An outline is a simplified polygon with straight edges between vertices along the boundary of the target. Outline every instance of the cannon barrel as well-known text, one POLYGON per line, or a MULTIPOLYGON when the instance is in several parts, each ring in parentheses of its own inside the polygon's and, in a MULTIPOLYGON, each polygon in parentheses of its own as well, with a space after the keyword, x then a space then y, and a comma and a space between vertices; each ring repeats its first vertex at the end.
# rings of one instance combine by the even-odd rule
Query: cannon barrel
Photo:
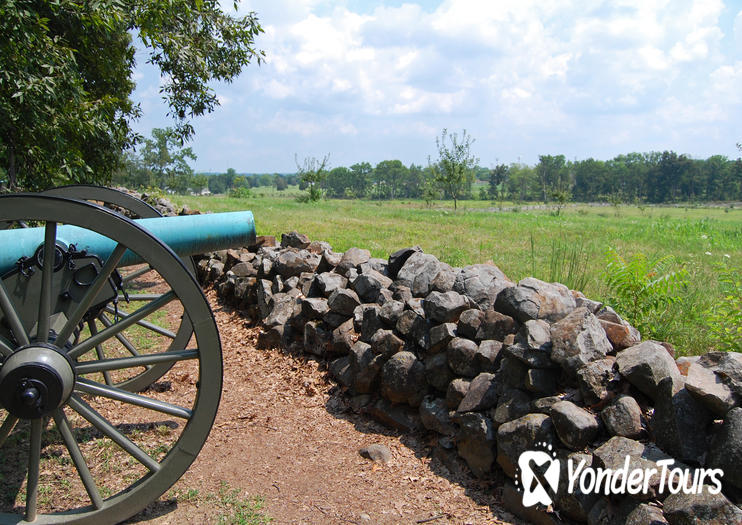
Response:
MULTIPOLYGON (((134 221, 168 245, 175 253, 182 257, 240 246, 247 246, 255 242, 255 226, 252 212, 248 211, 140 219, 134 221)), ((44 227, 0 230, 0 276, 13 269, 22 256, 31 257, 44 242, 44 227)), ((84 250, 99 257, 104 262, 112 252, 117 243, 109 238, 86 229, 71 225, 62 225, 58 227, 57 240, 67 245, 74 245, 77 251, 84 250)), ((135 265, 143 262, 138 255, 128 250, 120 262, 119 267, 135 265)))

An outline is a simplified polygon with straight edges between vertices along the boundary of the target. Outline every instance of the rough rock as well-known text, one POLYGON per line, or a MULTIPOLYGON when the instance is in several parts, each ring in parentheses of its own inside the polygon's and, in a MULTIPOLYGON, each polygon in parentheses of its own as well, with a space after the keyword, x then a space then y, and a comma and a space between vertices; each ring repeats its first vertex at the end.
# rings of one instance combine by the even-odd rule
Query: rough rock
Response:
POLYGON ((353 390, 359 394, 366 394, 374 391, 375 384, 384 361, 384 357, 373 352, 370 345, 359 340, 351 347, 349 355, 351 368, 354 375, 353 390))
POLYGON ((441 269, 431 283, 432 290, 443 293, 449 292, 453 290, 453 288, 456 276, 454 269, 447 265, 442 264, 442 268, 441 269))
POLYGON ((381 394, 387 399, 395 403, 407 403, 411 406, 418 406, 426 393, 427 387, 424 366, 411 352, 400 351, 390 357, 382 368, 381 377, 381 394))
POLYGON ((401 351, 404 346, 404 342, 398 337, 391 330, 379 329, 374 334, 369 341, 373 351, 377 354, 383 355, 387 357, 392 356, 401 351))
POLYGON ((453 419, 459 426, 456 442, 459 455, 465 460, 474 474, 478 477, 486 477, 495 461, 495 430, 491 420, 485 415, 475 412, 469 412, 455 415, 453 419))
POLYGON ((452 436, 456 433, 456 429, 449 415, 449 411, 447 407, 444 399, 427 396, 423 400, 420 405, 419 410, 421 421, 425 428, 436 432, 443 435, 452 436))
POLYGON ((494 310, 486 311, 476 335, 476 339, 481 340, 489 339, 503 341, 508 334, 513 334, 517 332, 518 326, 513 318, 494 310))
POLYGON ((684 462, 700 463, 706 453, 707 443, 707 435, 706 428, 713 415, 685 388, 674 391, 672 379, 668 377, 660 382, 658 386, 651 426, 657 446, 684 462))
POLYGON ((343 356, 330 362, 329 369, 330 374, 336 381, 344 386, 348 387, 352 386, 354 379, 350 362, 350 356, 343 356))
POLYGON ((470 381, 460 378, 456 378, 449 383, 446 394, 446 405, 449 409, 454 410, 458 407, 466 395, 470 386, 470 381))
POLYGON ((273 295, 271 299, 272 305, 270 312, 263 322, 266 326, 272 327, 280 325, 285 325, 293 313, 296 300, 293 296, 281 293, 273 295))
POLYGON ((364 302, 376 302, 382 289, 387 287, 393 282, 389 278, 374 270, 370 270, 366 273, 360 274, 352 283, 352 288, 364 302))
POLYGON ((556 442, 556 436, 551 418, 543 414, 532 413, 511 421, 501 424, 497 430, 497 462, 511 478, 515 476, 519 456, 524 452, 533 448, 536 443, 540 442, 554 446, 556 442))
POLYGON ((742 354, 734 352, 708 352, 689 366, 685 387, 719 417, 724 417, 729 410, 741 404, 742 400, 742 354))
POLYGON ((328 301, 324 298, 306 298, 301 300, 301 308, 302 316, 307 320, 314 320, 321 319, 329 310, 328 301))
POLYGON ((469 377, 474 377, 478 372, 475 359, 478 349, 478 345, 474 342, 470 340, 457 337, 451 340, 448 345, 446 350, 449 366, 453 372, 460 376, 469 377))
POLYGON ((325 328, 319 321, 309 321, 304 325, 303 338, 304 350, 312 354, 320 356, 324 356, 327 352, 327 348, 332 340, 332 333, 325 328))
POLYGON ((615 358, 619 373, 624 377, 634 386, 654 401, 657 396, 657 387, 660 381, 667 377, 671 378, 673 382, 673 387, 675 391, 683 387, 683 379, 673 359, 659 343, 652 341, 646 341, 619 352, 615 358))
POLYGON ((621 350, 635 345, 641 343, 641 336, 638 330, 627 323, 616 323, 600 319, 599 321, 614 349, 617 350, 621 350))
POLYGON ((428 384, 439 391, 446 392, 447 388, 453 377, 453 375, 448 365, 446 353, 440 353, 426 357, 424 362, 425 368, 425 376, 428 384))
POLYGON ((712 494, 708 486, 704 486, 704 490, 699 494, 686 494, 682 491, 676 494, 669 494, 663 503, 663 513, 670 525, 692 525, 701 524, 716 525, 737 524, 742 523, 742 510, 730 502, 722 493, 712 494))
POLYGON ((466 297, 456 292, 451 291, 444 293, 433 291, 422 301, 422 305, 426 318, 432 322, 444 323, 451 322, 457 322, 462 312, 468 309, 469 303, 466 297))
POLYGON ((611 345, 606 336, 597 318, 585 308, 581 307, 574 310, 562 319, 551 326, 552 351, 551 359, 560 364, 569 377, 575 377, 577 369, 589 362, 604 358, 612 349, 611 345))
POLYGON ((721 468, 724 472, 723 481, 734 486, 738 489, 742 489, 742 454, 742 407, 737 407, 729 410, 721 427, 715 434, 710 445, 706 463, 709 468, 721 468))
POLYGON ((328 298, 335 290, 347 287, 348 281, 344 276, 333 272, 324 272, 316 275, 314 282, 314 286, 316 286, 319 293, 328 298))
POLYGON ((551 417, 557 434, 561 441, 569 448, 576 450, 581 450, 596 438, 599 430, 599 426, 595 416, 569 401, 561 401, 554 404, 551 409, 551 417))
POLYGON ((449 342, 457 336, 457 325, 454 323, 444 323, 431 327, 429 335, 429 344, 428 351, 431 353, 436 353, 447 348, 449 342))
POLYGON ((295 231, 287 233, 283 233, 281 236, 281 247, 283 248, 292 247, 301 250, 309 247, 310 241, 308 237, 295 231))
POLYGON ((413 432, 421 428, 421 424, 417 409, 414 409, 404 404, 393 404, 385 399, 379 399, 373 405, 369 406, 365 409, 366 413, 378 421, 386 425, 406 433, 413 432))
POLYGON ((550 324, 543 320, 527 320, 521 327, 517 336, 517 341, 529 349, 549 352, 552 348, 550 328, 550 324))
POLYGON ((626 395, 619 395, 612 402, 601 411, 601 417, 608 432, 611 436, 620 436, 635 439, 640 436, 642 431, 641 410, 637 402, 633 397, 626 395))
POLYGON ((362 249, 355 247, 353 247, 345 251, 336 267, 336 272, 348 277, 348 272, 352 269, 357 269, 360 265, 369 261, 370 257, 370 253, 367 249, 362 249))
POLYGON ((379 444, 373 444, 359 449, 359 454, 363 457, 371 460, 375 462, 380 462, 386 464, 392 459, 391 451, 385 445, 379 444))
POLYGON ((298 275, 304 272, 314 272, 319 264, 320 257, 305 250, 299 251, 287 250, 280 253, 276 260, 276 270, 283 278, 287 278, 298 275))
POLYGON ((558 383, 559 375, 558 370, 535 368, 527 370, 525 385, 525 389, 537 395, 548 395, 556 393, 559 387, 558 383))
POLYGON ((360 300, 355 292, 349 289, 343 288, 338 288, 331 293, 328 299, 328 303, 330 310, 337 313, 348 317, 349 318, 353 315, 354 309, 361 304, 360 300))
POLYGON ((416 252, 407 259, 397 275, 397 280, 401 285, 406 286, 410 289, 414 297, 426 297, 433 289, 432 282, 442 268, 442 263, 434 256, 420 252, 416 252))
POLYGON ((477 369, 483 372, 496 372, 499 368, 502 355, 501 351, 504 345, 498 341, 492 340, 485 340, 480 342, 475 357, 475 365, 477 369))
POLYGON ((521 344, 515 344, 511 345, 504 345, 502 351, 505 357, 509 357, 519 361, 528 367, 533 368, 556 368, 557 365, 552 360, 548 351, 539 350, 535 349, 531 349, 521 344))
POLYGON ((395 326, 399 318, 404 311, 404 303, 396 300, 391 300, 385 302, 379 312, 380 319, 391 326, 395 326))
POLYGON ((334 328, 332 332, 332 342, 327 351, 336 354, 348 354, 356 339, 356 335, 353 326, 353 321, 349 319, 343 323, 334 328))
POLYGON ((491 412, 493 420, 498 427, 502 424, 522 417, 532 412, 531 407, 531 397, 525 392, 516 388, 512 388, 504 391, 499 397, 497 407, 491 412))
POLYGON ((456 275, 455 281, 453 285, 453 289, 460 294, 469 296, 479 305, 482 310, 488 310, 494 305, 496 297, 504 288, 514 286, 514 285, 497 266, 490 264, 477 264, 462 268, 456 275))
POLYGON ((362 339, 368 341, 369 341, 378 330, 384 328, 384 323, 380 316, 381 307, 375 304, 365 304, 360 306, 362 306, 361 313, 362 313, 360 330, 362 339))
POLYGON ((489 373, 479 373, 471 382, 468 390, 465 396, 457 408, 457 412, 481 411, 486 410, 492 407, 497 403, 498 397, 498 386, 496 382, 496 375, 489 373))
MULTIPOLYGON (((638 499, 650 499, 657 496, 661 477, 662 467, 657 465, 657 461, 673 459, 652 443, 644 443, 621 436, 614 436, 594 451, 594 455, 597 461, 597 466, 614 470, 624 467, 627 455, 629 459, 628 471, 636 469, 647 470, 655 469, 649 478, 648 487, 648 493, 641 492, 634 497, 638 499)), ((678 467, 683 468, 682 464, 676 462, 672 468, 678 467)))
POLYGON ((586 363, 577 370, 577 384, 586 405, 594 405, 604 401, 609 397, 609 393, 613 392, 617 389, 620 382, 620 377, 614 369, 615 361, 612 356, 586 363))
POLYGON ((530 277, 520 281, 517 286, 506 287, 498 294, 494 305, 495 309, 522 322, 532 319, 544 319, 551 322, 560 320, 576 308, 575 300, 566 286, 558 283, 549 283, 530 277))
POLYGON ((388 263, 388 274, 391 279, 396 279, 399 271, 403 266, 409 257, 416 253, 421 253, 422 251, 418 245, 413 247, 400 249, 389 256, 388 263))
POLYGON ((472 308, 462 312, 459 318, 457 326, 457 332, 463 337, 474 340, 480 327, 485 315, 483 311, 476 308, 472 308))

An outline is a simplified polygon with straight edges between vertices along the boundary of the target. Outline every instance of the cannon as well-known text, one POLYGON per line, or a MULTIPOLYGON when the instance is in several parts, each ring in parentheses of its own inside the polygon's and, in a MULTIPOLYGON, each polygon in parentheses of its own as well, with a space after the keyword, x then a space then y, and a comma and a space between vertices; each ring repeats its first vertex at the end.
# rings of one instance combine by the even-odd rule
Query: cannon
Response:
POLYGON ((117 523, 131 516, 165 493, 192 464, 211 430, 221 395, 222 368, 220 339, 214 319, 187 257, 194 254, 252 244, 256 234, 250 211, 178 217, 158 217, 155 210, 106 190, 87 187, 57 190, 51 194, 21 194, 0 196, 0 219, 8 228, 0 230, 0 477, 5 492, 0 497, 0 523, 117 523), (142 218, 133 220, 88 200, 113 204, 142 218))

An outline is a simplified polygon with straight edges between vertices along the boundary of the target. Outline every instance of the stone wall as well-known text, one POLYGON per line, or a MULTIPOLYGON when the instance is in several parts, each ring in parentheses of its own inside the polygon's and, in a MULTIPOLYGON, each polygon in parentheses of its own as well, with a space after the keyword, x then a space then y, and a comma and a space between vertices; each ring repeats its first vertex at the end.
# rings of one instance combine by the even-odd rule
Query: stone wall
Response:
MULTIPOLYGON (((491 263, 453 268, 416 247, 399 250, 385 260, 370 257, 368 250, 353 248, 338 254, 327 244, 294 232, 283 235, 279 245, 273 237, 260 237, 254 247, 208 254, 197 263, 200 280, 213 283, 221 296, 261 324, 261 345, 286 347, 327 359, 331 376, 345 388, 353 406, 388 425, 407 432, 424 428, 437 434, 440 447, 455 449, 477 476, 487 477, 500 468, 510 480, 504 487, 504 504, 518 515, 537 523, 587 522, 592 524, 643 523, 742 523, 742 510, 731 502, 742 502, 742 354, 713 352, 700 357, 674 359, 674 349, 667 343, 641 340, 639 332, 610 308, 558 283, 547 283, 531 277, 514 283, 491 263), (724 469, 722 494, 706 489, 699 495, 675 494, 653 476, 646 495, 617 497, 567 492, 567 475, 563 471, 551 506, 522 507, 517 484, 519 455, 539 443, 561 460, 585 461, 588 466, 619 469, 629 455, 630 467, 657 468, 660 460, 674 458, 683 469, 724 469)), ((567 461, 558 462, 564 471, 567 461)))

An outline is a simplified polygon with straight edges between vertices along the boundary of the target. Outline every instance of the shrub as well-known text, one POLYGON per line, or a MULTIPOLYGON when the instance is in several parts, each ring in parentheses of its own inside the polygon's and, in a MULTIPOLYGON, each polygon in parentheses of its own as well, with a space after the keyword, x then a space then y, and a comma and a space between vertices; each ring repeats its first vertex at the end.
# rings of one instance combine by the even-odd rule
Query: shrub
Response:
POLYGON ((236 188, 232 188, 229 192, 229 197, 242 199, 251 197, 251 192, 249 188, 245 187, 238 187, 236 188))
POLYGON ((718 268, 718 280, 723 296, 715 302, 710 309, 706 311, 706 322, 711 340, 715 343, 715 350, 742 352, 742 268, 732 266, 727 263, 718 268))
POLYGON ((622 257, 614 248, 609 248, 606 254, 606 265, 604 276, 609 292, 607 303, 633 324, 646 338, 667 332, 662 328, 668 325, 670 312, 669 307, 680 300, 679 290, 687 288, 687 270, 683 267, 672 269, 677 264, 673 256, 651 258, 642 253, 638 253, 629 258, 622 257))

